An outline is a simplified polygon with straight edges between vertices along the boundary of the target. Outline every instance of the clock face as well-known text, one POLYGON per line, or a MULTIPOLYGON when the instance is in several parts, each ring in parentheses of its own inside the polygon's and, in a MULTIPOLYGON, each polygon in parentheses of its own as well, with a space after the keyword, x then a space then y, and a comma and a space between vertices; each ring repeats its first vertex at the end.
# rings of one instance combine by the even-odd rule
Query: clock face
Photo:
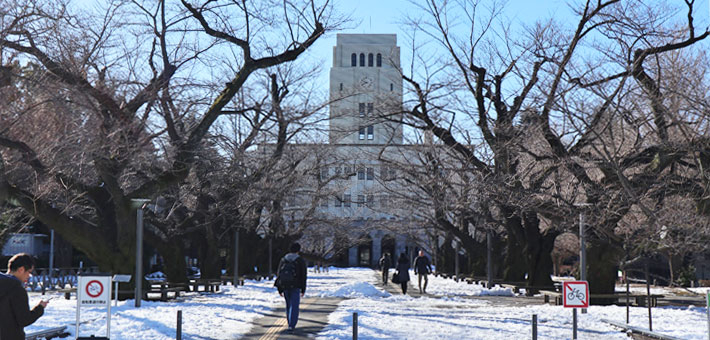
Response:
POLYGON ((372 79, 371 79, 368 77, 363 77, 360 81, 360 85, 365 88, 371 88, 372 86, 372 79))

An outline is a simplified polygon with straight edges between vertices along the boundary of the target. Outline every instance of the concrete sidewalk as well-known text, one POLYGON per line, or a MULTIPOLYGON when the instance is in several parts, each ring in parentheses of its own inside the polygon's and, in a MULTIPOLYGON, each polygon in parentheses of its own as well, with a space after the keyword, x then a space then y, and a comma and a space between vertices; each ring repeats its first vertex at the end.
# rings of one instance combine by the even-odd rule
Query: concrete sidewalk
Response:
POLYGON ((262 340, 287 339, 302 339, 315 338, 316 334, 328 325, 328 315, 334 311, 343 299, 332 298, 308 297, 301 299, 300 307, 299 318, 295 331, 291 332, 287 332, 287 323, 285 315, 285 303, 280 307, 266 314, 255 321, 250 331, 241 339, 257 339, 262 340))

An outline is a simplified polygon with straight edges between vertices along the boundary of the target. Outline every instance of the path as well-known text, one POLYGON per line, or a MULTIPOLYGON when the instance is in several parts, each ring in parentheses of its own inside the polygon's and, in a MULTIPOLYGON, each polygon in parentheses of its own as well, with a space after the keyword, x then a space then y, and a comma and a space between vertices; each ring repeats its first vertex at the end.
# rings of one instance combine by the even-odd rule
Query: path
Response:
POLYGON ((268 340, 283 339, 287 340, 294 339, 303 339, 314 338, 324 327, 328 325, 328 315, 334 311, 343 299, 335 298, 307 297, 301 299, 299 317, 295 332, 287 332, 287 324, 285 314, 285 301, 282 306, 269 312, 255 321, 251 330, 241 339, 249 339, 268 340))
MULTIPOLYGON (((492 305, 498 306, 515 307, 525 305, 540 305, 545 303, 542 297, 514 296, 459 296, 462 298, 482 300, 488 301, 492 305)), ((410 275, 411 279, 407 289, 407 295, 414 297, 419 297, 424 296, 434 298, 439 298, 443 297, 442 295, 428 294, 430 293, 421 294, 419 293, 417 277, 414 275, 410 275)), ((381 278, 381 271, 374 270, 374 274, 377 280, 377 286, 383 288, 388 292, 394 295, 402 294, 400 284, 395 284, 388 280, 387 286, 383 285, 381 278)), ((390 271, 390 279, 393 272, 394 271, 390 271)), ((431 279, 428 286, 432 285, 431 279)))

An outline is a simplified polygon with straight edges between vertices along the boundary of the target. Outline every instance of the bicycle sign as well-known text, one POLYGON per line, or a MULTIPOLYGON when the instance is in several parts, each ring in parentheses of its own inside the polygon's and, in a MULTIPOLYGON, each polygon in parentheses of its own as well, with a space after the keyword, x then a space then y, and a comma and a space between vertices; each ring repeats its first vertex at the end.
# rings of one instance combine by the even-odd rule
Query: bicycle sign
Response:
POLYGON ((571 308, 589 308, 589 296, 588 281, 568 281, 563 283, 563 303, 564 307, 571 308))

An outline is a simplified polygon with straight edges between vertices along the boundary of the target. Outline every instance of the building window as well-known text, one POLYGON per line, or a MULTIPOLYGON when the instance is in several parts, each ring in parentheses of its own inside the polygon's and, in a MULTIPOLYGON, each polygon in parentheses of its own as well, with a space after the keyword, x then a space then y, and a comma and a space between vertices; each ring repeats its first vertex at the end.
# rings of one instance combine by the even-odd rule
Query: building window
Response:
POLYGON ((359 140, 364 140, 365 138, 365 128, 364 126, 360 126, 359 129, 359 140))
POLYGON ((370 208, 374 207, 374 195, 368 193, 366 203, 367 207, 371 207, 370 208))
POLYGON ((320 174, 320 178, 321 180, 325 180, 327 179, 329 174, 328 172, 328 168, 326 167, 327 168, 322 168, 320 174))
POLYGON ((340 177, 342 173, 341 171, 341 167, 339 166, 337 166, 333 168, 334 175, 337 177, 340 177))
POLYGON ((393 91, 393 83, 390 83, 390 91, 393 91))
POLYGON ((381 67, 382 65, 382 56, 379 52, 376 57, 376 65, 377 67, 381 67))
POLYGON ((391 180, 397 179, 396 178, 396 169, 394 168, 389 168, 388 178, 391 180))
POLYGON ((365 180, 365 169, 363 168, 358 168, 357 175, 358 176, 358 180, 365 180))
POLYGON ((371 117, 372 117, 373 111, 374 111, 374 107, 373 103, 367 103, 367 115, 371 117))
POLYGON ((366 111, 366 104, 364 103, 359 103, 359 116, 361 117, 365 117, 366 111))
POLYGON ((343 83, 340 83, 339 86, 339 91, 343 91, 343 83))
POLYGON ((343 200, 342 199, 340 196, 341 195, 335 195, 334 198, 334 207, 341 207, 342 205, 343 200))
POLYGON ((374 138, 374 127, 373 125, 369 125, 367 128, 367 139, 369 140, 373 140, 374 138))
POLYGON ((368 167, 366 171, 367 179, 368 180, 373 180, 374 178, 374 168, 370 168, 368 167))
POLYGON ((374 57, 372 53, 369 53, 368 56, 368 66, 371 67, 373 66, 373 61, 374 57))
POLYGON ((365 198, 364 195, 358 195, 357 203, 357 207, 363 207, 365 202, 365 198))
POLYGON ((344 166, 344 171, 345 175, 349 177, 354 175, 351 166, 344 166))
POLYGON ((351 207, 351 195, 349 194, 345 194, 343 200, 344 207, 351 207))
POLYGON ((328 201, 327 198, 322 198, 320 201, 320 206, 322 207, 326 207, 327 209, 328 205, 328 201))
POLYGON ((357 57, 356 53, 352 53, 351 56, 351 66, 353 67, 357 66, 357 57))
POLYGON ((360 55, 360 66, 363 67, 365 66, 365 55, 366 54, 362 53, 360 55))

